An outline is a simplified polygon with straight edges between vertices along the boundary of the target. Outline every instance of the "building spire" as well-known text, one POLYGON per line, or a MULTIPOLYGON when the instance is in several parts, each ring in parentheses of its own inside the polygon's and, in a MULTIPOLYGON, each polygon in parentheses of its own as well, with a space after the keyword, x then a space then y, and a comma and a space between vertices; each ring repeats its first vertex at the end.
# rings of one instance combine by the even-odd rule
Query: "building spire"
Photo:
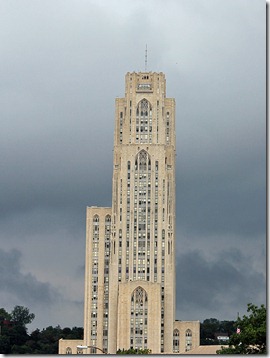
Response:
POLYGON ((145 72, 147 72, 147 45, 146 43, 145 56, 145 72))

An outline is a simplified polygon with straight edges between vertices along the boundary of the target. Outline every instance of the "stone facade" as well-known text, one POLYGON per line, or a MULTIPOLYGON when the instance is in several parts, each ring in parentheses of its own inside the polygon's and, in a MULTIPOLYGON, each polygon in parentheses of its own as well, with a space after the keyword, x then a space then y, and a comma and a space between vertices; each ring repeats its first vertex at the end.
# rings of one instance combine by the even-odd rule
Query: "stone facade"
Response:
POLYGON ((84 321, 84 343, 88 346, 96 346, 106 350, 107 346, 107 339, 108 321, 109 291, 109 264, 110 246, 111 224, 111 208, 93 207, 87 207, 86 218, 86 245, 85 268, 85 276, 84 321))
MULTIPOLYGON (((184 348, 182 341, 186 343, 188 349, 199 345, 199 323, 175 321, 175 144, 175 99, 166 97, 166 79, 163 73, 142 72, 136 73, 126 73, 125 82, 125 97, 116 99, 115 112, 114 151, 112 193, 112 208, 87 207, 85 286, 84 345, 100 347, 104 352, 115 353, 119 349, 150 349, 153 354, 165 353, 169 354, 174 352, 174 332, 179 332, 180 349, 184 348)), ((82 353, 90 353, 88 349, 82 353)), ((65 344, 61 340, 61 347, 65 344)))
POLYGON ((82 350, 81 350, 76 347, 84 344, 84 341, 82 340, 68 340, 60 339, 59 342, 59 346, 58 353, 61 354, 81 354, 82 352, 82 350))
POLYGON ((200 345, 200 322, 198 321, 175 321, 174 323, 173 340, 173 353, 184 353, 192 350, 200 345))

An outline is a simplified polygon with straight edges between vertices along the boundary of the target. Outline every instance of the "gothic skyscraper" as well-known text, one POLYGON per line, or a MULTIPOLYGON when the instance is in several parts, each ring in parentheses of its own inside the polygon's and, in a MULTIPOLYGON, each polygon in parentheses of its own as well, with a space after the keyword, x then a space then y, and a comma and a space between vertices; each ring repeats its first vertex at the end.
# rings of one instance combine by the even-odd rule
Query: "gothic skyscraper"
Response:
POLYGON ((116 99, 115 112, 114 151, 112 193, 112 208, 87 207, 84 330, 84 341, 60 341, 59 353, 64 353, 61 349, 69 349, 74 353, 75 343, 90 347, 84 353, 99 350, 113 354, 119 349, 149 349, 154 353, 178 353, 199 345, 199 321, 189 322, 175 321, 175 157, 176 153, 175 140, 175 99, 166 97, 166 79, 163 73, 148 72, 126 73, 125 82, 125 97, 116 99))
POLYGON ((174 99, 166 98, 166 81, 163 73, 126 73, 125 97, 116 100, 114 147, 112 218, 111 243, 112 247, 109 282, 109 352, 119 347, 149 348, 153 351, 167 351, 172 344, 171 335, 174 320, 175 296, 174 248, 175 232, 175 106, 174 99))

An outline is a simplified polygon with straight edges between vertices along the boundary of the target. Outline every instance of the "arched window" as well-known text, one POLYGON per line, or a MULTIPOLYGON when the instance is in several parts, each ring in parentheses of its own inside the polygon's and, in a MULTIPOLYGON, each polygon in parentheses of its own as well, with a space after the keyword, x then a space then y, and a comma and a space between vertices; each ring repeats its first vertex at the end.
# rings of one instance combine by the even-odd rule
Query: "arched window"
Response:
POLYGON ((148 322, 148 299, 146 291, 142 287, 138 286, 133 292, 131 296, 130 328, 130 347, 136 349, 143 349, 147 348, 147 344, 148 328, 147 330, 148 322))
POLYGON ((72 354, 72 349, 69 347, 67 347, 66 350, 66 354, 72 354))
POLYGON ((139 154, 139 170, 142 172, 146 170, 147 168, 147 162, 150 163, 150 170, 151 168, 151 162, 149 157, 149 160, 147 160, 148 154, 145 150, 141 150, 139 154))
POLYGON ((185 333, 185 350, 188 351, 192 349, 192 331, 189 329, 187 329, 185 333))
POLYGON ((152 141, 152 107, 150 103, 144 98, 138 103, 136 111, 136 143, 151 143, 152 141))
POLYGON ((96 214, 93 218, 93 239, 94 241, 98 241, 99 239, 99 216, 97 215, 96 214))
POLYGON ((176 328, 173 332, 173 353, 179 353, 180 344, 179 337, 179 330, 177 329, 176 328))

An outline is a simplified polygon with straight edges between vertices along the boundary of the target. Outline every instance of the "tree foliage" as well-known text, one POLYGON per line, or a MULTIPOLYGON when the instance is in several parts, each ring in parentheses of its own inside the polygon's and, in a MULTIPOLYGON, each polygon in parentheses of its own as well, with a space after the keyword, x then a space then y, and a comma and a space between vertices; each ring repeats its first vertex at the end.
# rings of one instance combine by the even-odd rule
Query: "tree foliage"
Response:
POLYGON ((81 327, 65 328, 63 329, 59 326, 54 327, 50 326, 42 330, 36 329, 30 334, 27 333, 26 325, 32 322, 34 318, 34 314, 30 313, 28 308, 21 306, 16 306, 10 314, 0 307, 0 354, 58 354, 58 343, 59 339, 83 339, 83 328, 81 327))
POLYGON ((222 333, 226 334, 227 333, 229 337, 235 331, 234 327, 235 321, 231 321, 223 320, 225 321, 220 321, 215 318, 208 318, 210 319, 205 319, 200 325, 200 345, 216 345, 220 344, 220 341, 216 339, 215 333, 222 333))
POLYGON ((230 338, 228 348, 222 347, 223 348, 216 353, 221 354, 266 354, 266 309, 264 305, 258 307, 255 305, 250 303, 248 304, 247 313, 248 311, 250 316, 244 315, 242 319, 238 318, 236 323, 236 327, 239 331, 239 333, 235 332, 230 338))
MULTIPOLYGON (((16 306, 10 314, 4 308, 0 308, 0 354, 58 354, 58 343, 59 339, 83 339, 83 327, 63 328, 59 326, 54 327, 50 326, 42 330, 36 329, 30 334, 27 333, 26 325, 32 322, 35 316, 34 314, 29 312, 29 309, 22 306, 16 306)), ((205 319, 201 325, 201 345, 206 344, 218 344, 219 342, 215 340, 215 333, 220 332, 228 333, 230 337, 229 346, 218 351, 219 354, 266 354, 266 309, 264 305, 258 307, 252 304, 248 304, 248 308, 249 316, 244 315, 242 319, 238 318, 236 322, 232 321, 219 321, 215 318, 205 319), (236 334, 236 328, 240 328, 240 333, 236 334)), ((127 350, 119 349, 116 354, 149 354, 152 352, 148 349, 137 349, 131 348, 127 350)))
POLYGON ((16 322, 17 325, 24 327, 28 324, 29 324, 34 320, 35 316, 33 313, 30 313, 28 308, 21 306, 15 306, 10 315, 12 321, 16 322))
POLYGON ((11 316, 4 308, 0 308, 0 321, 6 320, 10 320, 11 318, 11 316))

